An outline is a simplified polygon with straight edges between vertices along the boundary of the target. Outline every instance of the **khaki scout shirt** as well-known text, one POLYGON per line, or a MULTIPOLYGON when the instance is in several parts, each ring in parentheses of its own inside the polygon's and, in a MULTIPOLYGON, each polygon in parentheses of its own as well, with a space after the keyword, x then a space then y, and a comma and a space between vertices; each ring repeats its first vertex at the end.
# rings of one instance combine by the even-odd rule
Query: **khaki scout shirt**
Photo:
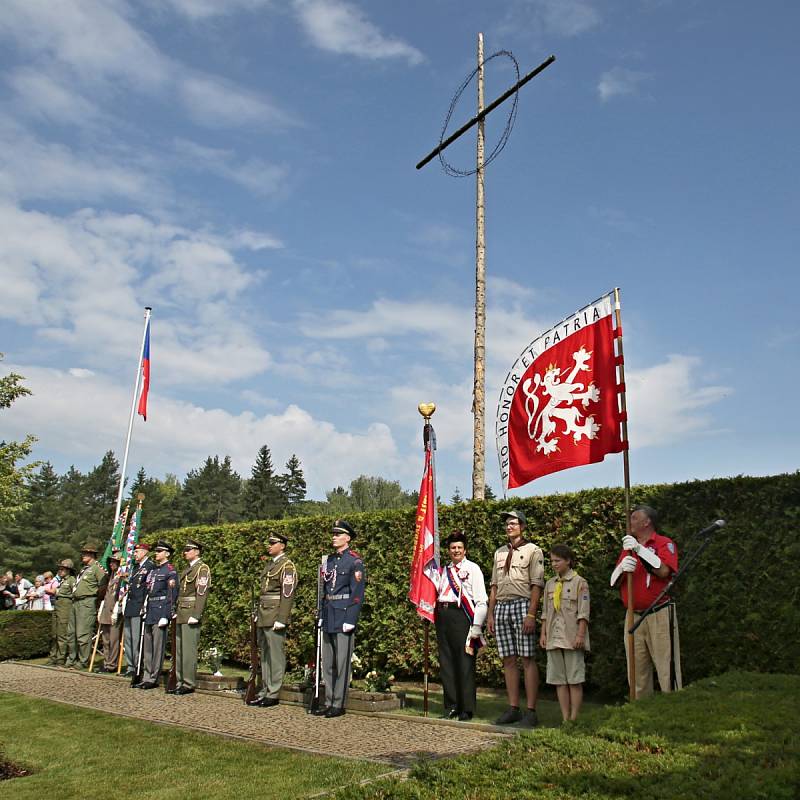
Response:
POLYGON ((69 575, 65 576, 58 586, 56 597, 56 601, 61 600, 67 600, 71 601, 75 587, 76 581, 75 575, 69 575))
POLYGON ((553 599, 558 579, 554 577, 547 581, 544 593, 543 616, 546 627, 546 649, 574 649, 574 643, 578 633, 578 621, 584 618, 587 622, 584 649, 587 653, 590 649, 588 625, 590 614, 590 595, 587 581, 573 570, 569 570, 564 577, 559 612, 555 610, 553 599))
POLYGON ((73 594, 73 600, 78 600, 97 596, 101 587, 104 587, 108 579, 108 575, 98 561, 94 560, 89 564, 83 567, 77 578, 73 594))
POLYGON ((198 559, 182 571, 180 578, 176 620, 177 624, 188 624, 190 616, 200 620, 204 610, 210 586, 210 569, 205 563, 198 559))
POLYGON ((505 573, 505 566, 510 546, 504 545, 495 551, 490 585, 497 587, 496 600, 501 602, 525 598, 530 598, 531 588, 535 586, 544 587, 544 561, 542 549, 531 542, 527 542, 514 551, 509 571, 505 573))
POLYGON ((261 578, 260 595, 257 614, 257 627, 264 628, 271 628, 276 621, 288 626, 295 597, 295 592, 297 585, 297 575, 295 566, 289 558, 282 554, 265 565, 261 578))

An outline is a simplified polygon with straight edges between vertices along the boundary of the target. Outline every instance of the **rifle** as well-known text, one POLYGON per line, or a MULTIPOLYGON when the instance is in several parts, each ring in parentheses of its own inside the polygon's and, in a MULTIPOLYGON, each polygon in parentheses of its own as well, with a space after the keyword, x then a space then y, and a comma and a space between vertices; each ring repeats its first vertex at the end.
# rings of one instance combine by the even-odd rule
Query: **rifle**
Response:
POLYGON ((315 632, 316 634, 315 647, 315 665, 314 692, 309 707, 309 713, 314 713, 318 711, 320 707, 321 660, 322 646, 322 604, 324 584, 323 583, 323 573, 326 569, 327 565, 328 556, 323 556, 321 565, 318 571, 318 577, 315 632))
POLYGON ((173 693, 178 688, 177 679, 177 640, 176 631, 177 625, 176 618, 172 618, 170 627, 171 665, 165 689, 166 693, 173 693))
POLYGON ((137 660, 135 673, 131 679, 131 687, 140 682, 142 678, 143 656, 143 649, 145 630, 145 622, 149 598, 150 597, 146 596, 140 614, 140 628, 139 643, 137 655, 137 660))
POLYGON ((255 700, 257 693, 257 681, 260 664, 258 643, 257 622, 257 612, 254 590, 251 595, 252 602, 251 607, 250 642, 250 671, 244 697, 244 701, 247 705, 255 700))

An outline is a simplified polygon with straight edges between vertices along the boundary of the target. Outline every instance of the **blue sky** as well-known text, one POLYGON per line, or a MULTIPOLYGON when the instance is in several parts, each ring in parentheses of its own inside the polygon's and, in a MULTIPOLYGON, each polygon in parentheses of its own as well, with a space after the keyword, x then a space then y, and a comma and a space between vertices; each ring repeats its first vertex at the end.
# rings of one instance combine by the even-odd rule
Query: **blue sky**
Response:
MULTIPOLYGON (((259 446, 268 443, 279 466, 296 452, 304 465, 312 498, 363 473, 381 475, 416 489, 422 470, 420 401, 435 400, 440 494, 468 493, 471 481, 471 388, 474 280, 474 178, 449 178, 435 161, 419 172, 413 166, 436 144, 454 91, 474 67, 477 32, 484 32, 486 54, 511 49, 525 73, 554 52, 558 61, 522 90, 516 124, 507 148, 487 170, 487 482, 500 489, 492 432, 496 399, 506 372, 524 346, 550 325, 616 285, 622 287, 633 481, 639 483, 796 470, 800 435, 794 423, 798 382, 798 203, 797 5, 790 3, 550 0, 362 2, 335 0, 90 0, 58 3, 8 0, 0 5, 0 349, 35 393, 2 414, 3 437, 39 436, 35 457, 86 469, 108 449, 122 452, 145 304, 153 306, 151 416, 135 425, 130 464, 157 476, 185 472, 211 454, 228 454, 246 476, 259 446)), ((550 476, 519 490, 523 495, 622 483, 620 457, 550 476)), ((487 70, 487 102, 514 81, 509 63, 495 58, 487 70)), ((468 168, 474 160, 474 135, 467 135, 448 155, 455 165, 468 168)), ((475 113, 470 89, 455 112, 456 125, 475 113)), ((505 122, 502 107, 486 127, 490 148, 505 122)))

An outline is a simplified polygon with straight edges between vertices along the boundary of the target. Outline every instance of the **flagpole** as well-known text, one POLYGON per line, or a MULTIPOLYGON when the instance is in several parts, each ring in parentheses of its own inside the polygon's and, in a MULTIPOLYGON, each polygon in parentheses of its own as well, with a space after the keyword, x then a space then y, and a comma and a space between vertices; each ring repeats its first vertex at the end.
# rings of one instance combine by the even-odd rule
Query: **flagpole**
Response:
POLYGON ((137 400, 142 373, 142 362, 148 326, 152 309, 151 307, 145 307, 144 324, 141 347, 136 370, 136 378, 134 387, 130 413, 119 487, 114 518, 115 522, 118 519, 121 507, 124 489, 129 449, 132 432, 132 428, 136 410, 137 400))
MULTIPOLYGON (((619 380, 622 390, 619 394, 620 400, 622 439, 624 443, 623 458, 624 482, 624 495, 626 526, 626 534, 631 535, 631 527, 630 516, 631 512, 630 489, 629 445, 628 436, 624 358, 621 316, 620 291, 618 287, 614 289, 616 338, 618 343, 619 373, 619 380)), ((636 678, 634 644, 634 635, 628 632, 628 664, 629 698, 633 702, 636 698, 635 682, 636 678)), ((626 573, 628 601, 626 615, 626 632, 633 626, 634 616, 633 573, 626 573)))

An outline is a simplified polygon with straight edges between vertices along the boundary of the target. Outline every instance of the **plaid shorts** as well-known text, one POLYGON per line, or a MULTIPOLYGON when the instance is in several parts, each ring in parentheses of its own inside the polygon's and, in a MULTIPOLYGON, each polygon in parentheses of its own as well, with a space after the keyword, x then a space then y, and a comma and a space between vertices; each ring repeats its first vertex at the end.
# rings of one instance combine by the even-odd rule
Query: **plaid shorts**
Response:
POLYGON ((536 634, 523 634, 522 629, 523 621, 528 611, 530 603, 529 598, 520 598, 509 601, 498 601, 494 608, 495 637, 497 642, 499 655, 503 657, 511 656, 534 657, 536 648, 536 634))

